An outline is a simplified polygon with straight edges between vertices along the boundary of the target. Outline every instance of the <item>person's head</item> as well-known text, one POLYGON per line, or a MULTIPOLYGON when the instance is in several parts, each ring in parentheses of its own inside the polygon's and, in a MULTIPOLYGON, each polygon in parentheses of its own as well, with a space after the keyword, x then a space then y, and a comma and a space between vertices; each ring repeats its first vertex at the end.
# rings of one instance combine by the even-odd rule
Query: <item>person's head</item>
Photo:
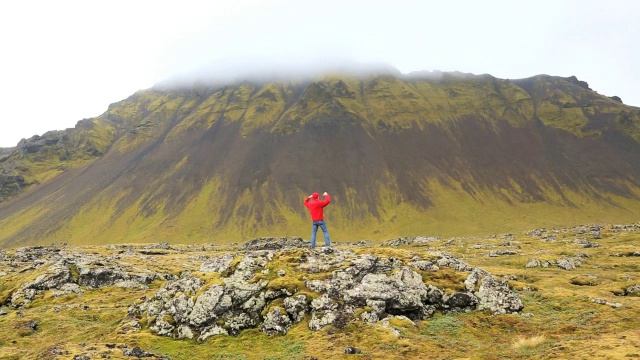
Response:
POLYGON ((316 192, 315 191, 312 195, 312 197, 315 201, 316 200, 319 198, 319 194, 316 192))

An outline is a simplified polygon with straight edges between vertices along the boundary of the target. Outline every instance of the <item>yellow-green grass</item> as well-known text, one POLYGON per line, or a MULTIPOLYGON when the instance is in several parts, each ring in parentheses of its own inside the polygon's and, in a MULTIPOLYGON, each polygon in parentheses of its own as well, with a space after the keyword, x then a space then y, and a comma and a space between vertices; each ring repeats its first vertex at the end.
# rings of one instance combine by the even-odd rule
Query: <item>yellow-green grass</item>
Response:
MULTIPOLYGON (((500 232, 520 232, 534 228, 604 222, 631 223, 640 217, 638 201, 609 194, 607 200, 595 200, 563 188, 564 199, 555 191, 540 184, 547 194, 548 201, 519 203, 517 188, 500 193, 481 189, 473 196, 462 190, 459 184, 452 180, 447 187, 436 181, 425 182, 423 186, 433 206, 422 208, 397 198, 394 184, 379 185, 379 217, 365 215, 361 218, 353 218, 350 211, 358 211, 357 192, 337 195, 324 211, 332 241, 348 242, 366 239, 379 242, 398 237, 422 235, 448 237, 456 236, 487 235, 500 232), (566 204, 565 198, 572 202, 573 206, 566 204)), ((279 220, 263 226, 250 216, 231 220, 222 226, 215 221, 220 217, 222 203, 216 200, 223 196, 223 178, 214 178, 193 197, 177 217, 162 203, 157 203, 155 213, 145 216, 141 203, 135 203, 121 213, 115 211, 119 199, 127 194, 97 197, 55 233, 36 239, 29 239, 28 243, 68 242, 74 244, 106 244, 114 242, 170 242, 209 243, 227 243, 240 242, 263 236, 298 236, 309 239, 311 225, 307 214, 273 200, 262 209, 263 213, 279 220)), ((54 209, 37 205, 25 212, 0 220, 0 236, 9 237, 34 218, 54 209)), ((282 190, 272 189, 266 184, 253 192, 246 191, 237 198, 236 210, 244 206, 252 211, 255 192, 265 199, 283 197, 282 190)), ((150 191, 162 192, 161 188, 150 191)))

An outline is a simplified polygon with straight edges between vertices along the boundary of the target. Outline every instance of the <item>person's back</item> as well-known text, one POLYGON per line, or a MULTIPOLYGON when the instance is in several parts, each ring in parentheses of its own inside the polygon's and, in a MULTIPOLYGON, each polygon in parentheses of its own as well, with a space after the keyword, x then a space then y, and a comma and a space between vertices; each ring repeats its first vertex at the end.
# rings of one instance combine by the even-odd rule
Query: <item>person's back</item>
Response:
POLYGON ((304 205, 310 210, 312 221, 324 220, 323 208, 329 204, 331 200, 329 194, 325 192, 325 199, 320 201, 318 193, 314 193, 309 197, 305 199, 304 205))
POLYGON ((331 200, 329 195, 326 191, 323 195, 325 197, 323 200, 319 200, 319 193, 314 193, 308 197, 304 199, 304 204, 309 210, 313 221, 311 241, 311 247, 315 247, 315 244, 317 228, 320 227, 323 231, 326 246, 330 246, 329 237, 328 231, 325 223, 324 218, 323 208, 329 204, 331 200))

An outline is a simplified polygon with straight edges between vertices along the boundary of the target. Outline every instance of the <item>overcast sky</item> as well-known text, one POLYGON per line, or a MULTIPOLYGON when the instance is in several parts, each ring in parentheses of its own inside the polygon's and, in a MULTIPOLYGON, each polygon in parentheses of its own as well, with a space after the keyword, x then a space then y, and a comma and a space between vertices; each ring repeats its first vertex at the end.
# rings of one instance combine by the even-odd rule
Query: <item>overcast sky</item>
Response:
POLYGON ((313 1, 291 0, 252 1, 248 0, 96 1, 4 1, 0 6, 0 147, 15 146, 20 139, 74 126, 77 121, 102 114, 110 104, 177 74, 188 72, 216 61, 304 63, 320 63, 334 59, 348 59, 352 61, 387 63, 404 73, 422 70, 462 71, 478 74, 488 73, 500 78, 521 78, 541 74, 565 76, 575 75, 601 94, 620 96, 626 104, 640 106, 640 1, 539 0, 535 1, 413 1, 335 0, 313 1))

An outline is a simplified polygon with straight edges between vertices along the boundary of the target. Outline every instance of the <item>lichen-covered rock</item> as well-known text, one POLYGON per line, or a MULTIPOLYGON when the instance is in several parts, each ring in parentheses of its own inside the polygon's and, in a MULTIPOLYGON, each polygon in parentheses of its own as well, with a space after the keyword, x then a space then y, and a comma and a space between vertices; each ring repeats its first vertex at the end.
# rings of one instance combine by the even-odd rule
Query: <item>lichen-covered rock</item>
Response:
POLYGON ((12 307, 17 308, 29 304, 35 297, 38 293, 38 290, 27 288, 29 289, 21 289, 12 293, 10 303, 12 307))
POLYGON ((384 300, 380 300, 366 299, 366 306, 372 310, 370 311, 366 311, 361 314, 361 319, 366 322, 376 322, 383 318, 385 314, 386 307, 386 303, 384 300))
POLYGON ((51 289, 56 297, 72 293, 81 295, 85 292, 80 286, 95 288, 106 286, 116 286, 134 289, 148 289, 147 284, 158 278, 158 274, 148 271, 128 272, 113 264, 106 263, 98 255, 76 254, 71 254, 42 247, 34 247, 30 248, 22 248, 17 253, 17 258, 24 260, 30 259, 35 264, 41 264, 32 268, 36 268, 51 264, 51 259, 56 261, 32 281, 22 284, 19 290, 12 294, 12 305, 17 306, 23 306, 32 300, 34 296, 51 289))
POLYGON ((133 290, 145 290, 149 288, 147 284, 132 280, 121 280, 114 283, 113 286, 130 289, 133 290))
POLYGON ((524 266, 527 268, 529 268, 540 267, 541 265, 540 261, 536 259, 532 259, 524 266))
POLYGON ((289 297, 285 298, 283 302, 286 311, 296 323, 301 321, 309 311, 309 306, 306 296, 302 295, 296 295, 298 296, 289 297))
POLYGON ((234 256, 230 254, 227 254, 222 256, 206 260, 200 267, 199 271, 203 272, 208 273, 216 272, 221 273, 227 270, 230 264, 233 260, 234 256))
POLYGON ((63 296, 74 293, 78 295, 80 295, 84 294, 84 290, 78 285, 74 283, 65 283, 65 284, 61 286, 57 289, 52 290, 54 297, 58 297, 63 296))
POLYGON ((442 266, 444 266, 452 268, 458 271, 471 271, 474 269, 473 268, 464 262, 458 259, 451 257, 447 256, 443 256, 442 258, 437 261, 437 265, 442 266))
POLYGON ((212 325, 223 324, 222 328, 225 333, 234 335, 239 333, 242 329, 258 326, 260 322, 260 314, 267 305, 267 301, 281 295, 281 291, 266 290, 267 281, 250 281, 254 276, 256 270, 267 265, 273 256, 273 252, 263 252, 247 253, 238 264, 234 272, 228 277, 221 278, 222 283, 210 285, 208 288, 202 289, 204 284, 201 279, 189 275, 177 280, 170 281, 156 293, 155 297, 140 305, 138 310, 130 308, 130 313, 140 317, 145 314, 150 321, 149 329, 161 335, 171 336, 179 338, 194 338, 198 332, 200 340, 223 332, 212 325))
POLYGON ((56 253, 60 253, 60 249, 54 247, 36 246, 30 247, 22 247, 17 249, 15 253, 11 256, 10 260, 13 262, 34 262, 35 260, 47 258, 56 253))
POLYGON ((525 266, 526 268, 530 268, 539 267, 547 268, 550 266, 554 266, 555 264, 554 260, 546 261, 535 259, 531 259, 525 266))
POLYGON ((175 328, 171 317, 163 315, 164 316, 159 316, 152 322, 148 326, 150 330, 158 335, 163 336, 173 336, 175 328))
POLYGON ((368 300, 380 300, 386 303, 384 311, 396 315, 405 315, 411 318, 418 319, 422 319, 431 315, 435 309, 427 305, 433 304, 438 302, 442 295, 441 291, 431 285, 425 285, 420 274, 404 266, 389 276, 385 274, 368 274, 364 276, 361 282, 345 292, 343 298, 347 304, 358 307, 365 306, 368 300))
POLYGON ((194 338, 194 334, 191 328, 184 324, 182 324, 177 327, 176 332, 176 337, 180 339, 192 339, 194 338))
POLYGON ((198 278, 190 276, 185 276, 179 279, 170 281, 162 288, 157 292, 153 298, 149 299, 140 305, 132 305, 129 310, 129 316, 140 317, 144 314, 150 319, 148 325, 150 330, 160 335, 169 336, 174 336, 176 318, 183 322, 187 320, 193 306, 193 300, 190 298, 203 286, 203 281, 198 278))
POLYGON ((228 330, 231 335, 235 335, 239 334, 241 330, 258 326, 259 320, 259 314, 255 313, 250 313, 238 311, 234 311, 234 312, 227 314, 226 313, 227 317, 224 322, 224 327, 228 330))
POLYGON ((223 327, 216 325, 212 325, 202 329, 201 332, 200 336, 198 337, 198 341, 203 341, 212 336, 221 335, 229 335, 228 331, 223 328, 223 327))
POLYGON ((225 294, 225 288, 221 285, 213 285, 197 298, 190 311, 187 319, 190 324, 197 327, 217 318, 218 314, 223 313, 229 310, 233 304, 230 296, 225 294))
POLYGON ((564 270, 573 270, 580 266, 581 266, 581 260, 578 256, 573 258, 563 258, 558 260, 556 265, 560 268, 564 270))
MULTIPOLYGON (((208 265, 208 270, 220 270, 228 276, 220 278, 220 282, 205 286, 204 281, 189 274, 168 282, 152 297, 130 307, 127 316, 132 319, 147 319, 149 329, 159 335, 181 338, 197 338, 200 342, 211 336, 223 334, 236 335, 244 329, 257 327, 267 334, 285 334, 294 323, 301 321, 310 313, 309 328, 315 331, 329 325, 342 328, 351 321, 358 320, 377 322, 388 316, 401 316, 415 320, 429 318, 438 309, 444 312, 470 311, 482 304, 486 308, 498 313, 511 312, 517 308, 506 283, 500 283, 487 272, 477 269, 468 276, 465 285, 469 291, 449 294, 424 281, 419 273, 399 259, 368 254, 356 255, 352 252, 333 249, 313 250, 307 249, 300 252, 298 269, 310 273, 332 270, 330 276, 304 282, 307 289, 322 294, 309 303, 306 295, 296 294, 284 288, 268 287, 269 281, 263 276, 276 269, 269 264, 278 253, 270 250, 246 251, 232 268, 228 268, 232 257, 219 257, 208 265)), ((429 271, 439 271, 439 266, 449 266, 455 269, 469 269, 469 265, 449 256, 442 256, 440 265, 414 257, 411 263, 429 271)), ((280 281, 281 277, 269 276, 272 281, 280 281)), ((291 262, 289 251, 286 260, 291 262)))
POLYGON ((415 261, 409 262, 409 264, 408 265, 419 270, 426 271, 434 272, 439 270, 439 268, 436 262, 424 260, 417 260, 415 261))
POLYGON ((309 243, 298 237, 284 237, 278 238, 264 237, 254 239, 240 246, 239 250, 243 251, 268 250, 278 250, 294 248, 309 248, 309 243))
POLYGON ((291 326, 292 324, 291 320, 286 311, 278 307, 275 307, 268 312, 265 317, 263 322, 260 326, 260 329, 265 333, 269 335, 280 334, 285 334, 291 326))
POLYGON ((353 252, 348 250, 344 251, 340 250, 336 250, 330 253, 318 252, 306 252, 301 255, 300 263, 298 266, 299 270, 309 273, 318 273, 330 270, 330 269, 340 267, 347 263, 351 259, 356 256, 353 252))
POLYGON ((619 308, 623 306, 623 304, 621 303, 612 303, 604 299, 599 299, 595 298, 590 300, 592 301, 592 302, 603 305, 607 305, 615 309, 615 308, 619 308))
POLYGON ((509 288, 508 283, 497 279, 489 273, 479 268, 475 268, 465 281, 465 286, 468 291, 473 293, 474 296, 478 298, 477 310, 482 310, 486 309, 491 311, 496 314, 513 313, 523 310, 524 306, 518 294, 509 288))
POLYGON ((142 328, 139 322, 134 320, 135 321, 130 321, 123 323, 120 327, 118 331, 119 334, 127 334, 132 333, 139 332, 142 328))
POLYGON ((625 295, 640 296, 640 284, 636 284, 627 288, 625 293, 627 294, 625 295))
POLYGON ((140 358, 146 357, 151 358, 157 358, 159 357, 154 354, 149 352, 147 352, 136 346, 131 349, 124 349, 122 353, 126 356, 140 358))
POLYGON ((431 237, 420 236, 416 237, 404 237, 400 238, 392 239, 388 241, 383 245, 391 247, 396 247, 405 245, 410 246, 426 246, 434 242, 438 242, 442 240, 440 237, 431 237))
POLYGON ((55 289, 60 288, 73 280, 70 269, 66 266, 64 261, 59 261, 49 267, 46 272, 38 276, 33 281, 22 284, 19 289, 13 292, 10 300, 11 306, 16 307, 24 306, 32 301, 36 295, 43 293, 44 290, 55 289))
POLYGON ((128 274, 117 266, 106 266, 101 263, 86 263, 80 262, 76 264, 79 273, 79 277, 78 281, 79 285, 94 288, 99 288, 105 286, 111 286, 120 281, 128 280, 129 278, 128 274))
POLYGON ((311 301, 312 317, 309 323, 309 328, 315 331, 332 324, 339 318, 339 305, 336 300, 332 299, 326 293, 322 296, 311 301))
POLYGON ((452 294, 445 294, 442 299, 442 308, 447 312, 466 312, 475 309, 478 302, 478 298, 471 293, 463 292, 456 292, 452 294))
POLYGON ((264 268, 272 260, 275 253, 272 251, 256 251, 254 252, 249 252, 245 253, 242 259, 236 267, 234 273, 230 277, 246 280, 248 280, 252 278, 258 268, 264 268))
POLYGON ((143 246, 143 249, 157 249, 170 250, 174 250, 174 249, 169 243, 165 242, 161 242, 159 243, 154 243, 148 244, 143 246))
POLYGON ((29 288, 39 290, 45 290, 58 288, 65 284, 74 281, 70 269, 66 265, 64 261, 59 261, 48 268, 46 272, 38 277, 33 281, 22 285, 22 288, 29 288))

